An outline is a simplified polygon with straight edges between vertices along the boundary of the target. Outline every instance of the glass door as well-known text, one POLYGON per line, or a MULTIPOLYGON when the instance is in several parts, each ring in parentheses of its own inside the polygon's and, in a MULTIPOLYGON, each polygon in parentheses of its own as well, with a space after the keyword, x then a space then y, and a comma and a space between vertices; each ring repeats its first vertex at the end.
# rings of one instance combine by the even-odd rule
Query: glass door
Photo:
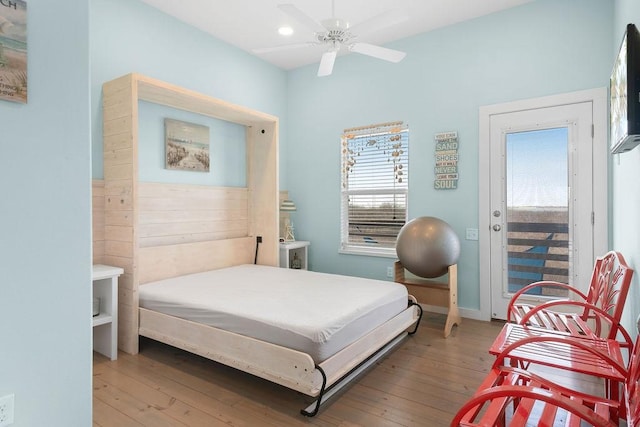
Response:
MULTIPOLYGON (((510 295, 533 282, 545 280, 569 283, 571 266, 569 252, 569 177, 571 173, 569 169, 569 133, 567 127, 554 128, 510 133, 506 133, 506 175, 505 180, 506 194, 507 288, 510 295)), ((567 291, 550 285, 527 292, 530 294, 557 297, 567 297, 567 291)))
MULTIPOLYGON (((513 293, 532 282, 548 280, 571 284, 588 284, 593 260, 593 227, 591 214, 593 210, 592 172, 592 103, 583 103, 541 108, 494 115, 490 119, 490 215, 491 303, 492 317, 506 320, 506 308, 513 293)), ((559 287, 546 286, 527 296, 533 303, 567 295, 559 287)))

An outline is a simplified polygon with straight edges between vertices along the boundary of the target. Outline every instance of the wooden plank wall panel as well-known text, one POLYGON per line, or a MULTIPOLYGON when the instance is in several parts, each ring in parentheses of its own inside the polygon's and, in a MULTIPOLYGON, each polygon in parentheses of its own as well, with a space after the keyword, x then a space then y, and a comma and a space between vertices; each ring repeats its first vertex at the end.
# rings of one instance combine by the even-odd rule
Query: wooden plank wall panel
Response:
POLYGON ((244 237, 242 238, 162 246, 142 248, 139 249, 139 283, 142 284, 166 278, 227 267, 240 264, 250 264, 254 261, 253 256, 255 249, 255 237, 244 237))
POLYGON ((250 189, 249 210, 250 223, 249 228, 250 235, 263 236, 263 241, 258 258, 258 264, 278 266, 279 256, 279 245, 278 162, 278 121, 271 123, 247 128, 247 182, 250 189))
POLYGON ((227 239, 248 236, 248 192, 247 188, 231 187, 211 187, 207 186, 155 183, 139 183, 139 209, 138 226, 139 248, 227 239))
POLYGON ((136 260, 137 237, 136 230, 137 148, 138 107, 136 86, 130 75, 106 83, 103 87, 103 132, 104 146, 103 157, 104 161, 105 199, 105 238, 104 257, 105 263, 121 267, 126 271, 119 279, 119 348, 130 353, 138 353, 138 340, 137 333, 138 323, 137 310, 138 306, 136 260))
POLYGON ((105 210, 104 187, 104 180, 92 180, 92 231, 93 253, 93 264, 104 264, 105 237, 105 210))

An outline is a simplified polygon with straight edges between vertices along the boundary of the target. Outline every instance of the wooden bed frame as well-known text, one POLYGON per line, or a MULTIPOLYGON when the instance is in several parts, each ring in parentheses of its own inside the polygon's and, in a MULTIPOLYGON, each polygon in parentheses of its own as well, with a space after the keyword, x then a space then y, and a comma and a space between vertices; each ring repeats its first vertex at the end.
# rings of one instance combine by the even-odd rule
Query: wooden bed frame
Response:
POLYGON ((329 358, 316 365, 310 355, 302 352, 187 320, 181 319, 150 310, 140 308, 140 323, 139 334, 255 375, 313 397, 317 397, 316 401, 300 412, 307 417, 316 415, 322 403, 326 402, 331 396, 350 383, 353 378, 383 357, 408 335, 407 329, 414 325, 416 330, 421 313, 419 305, 415 304, 329 358))
POLYGON ((94 261, 124 268, 119 287, 119 349, 132 354, 138 353, 139 336, 145 336, 239 369, 317 398, 316 402, 301 412, 309 417, 315 415, 321 403, 398 344, 407 334, 410 327, 419 323, 421 310, 412 297, 406 310, 317 366, 308 354, 215 328, 140 308, 138 302, 138 286, 160 279, 243 264, 279 265, 278 122, 276 117, 232 104, 137 74, 130 74, 103 84, 104 190, 104 237, 102 256, 94 261), (138 182, 138 100, 150 102, 240 124, 246 125, 247 188, 235 188, 138 182), (263 237, 258 252, 257 236, 263 237))

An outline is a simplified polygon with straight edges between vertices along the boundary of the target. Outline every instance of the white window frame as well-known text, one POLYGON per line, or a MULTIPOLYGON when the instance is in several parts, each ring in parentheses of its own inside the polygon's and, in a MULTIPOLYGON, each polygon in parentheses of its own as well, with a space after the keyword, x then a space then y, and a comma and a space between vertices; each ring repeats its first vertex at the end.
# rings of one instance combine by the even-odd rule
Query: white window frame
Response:
MULTIPOLYGON (((349 200, 350 196, 367 195, 395 195, 403 197, 405 206, 403 224, 408 221, 408 204, 409 184, 408 180, 409 148, 409 128, 401 122, 394 122, 349 129, 345 129, 341 139, 341 226, 340 247, 338 253, 397 258, 395 247, 378 247, 364 242, 356 243, 349 241, 349 200), (401 148, 405 151, 402 155, 406 160, 402 162, 403 168, 402 175, 404 184, 393 188, 348 189, 348 161, 346 149, 349 147, 348 142, 354 138, 373 137, 379 138, 383 135, 394 135, 399 133, 402 135, 404 144, 401 148)), ((393 175, 393 168, 388 172, 393 175)))

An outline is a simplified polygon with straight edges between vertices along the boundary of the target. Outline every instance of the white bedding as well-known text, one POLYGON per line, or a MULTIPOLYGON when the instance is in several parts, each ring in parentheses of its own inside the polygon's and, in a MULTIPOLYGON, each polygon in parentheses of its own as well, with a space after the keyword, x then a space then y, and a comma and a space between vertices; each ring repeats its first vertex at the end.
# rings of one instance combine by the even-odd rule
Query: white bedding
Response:
POLYGON ((139 293, 140 307, 205 324, 308 353, 316 363, 320 363, 349 344, 407 308, 408 295, 405 287, 398 283, 307 271, 255 265, 242 265, 158 281, 140 286, 139 293))

